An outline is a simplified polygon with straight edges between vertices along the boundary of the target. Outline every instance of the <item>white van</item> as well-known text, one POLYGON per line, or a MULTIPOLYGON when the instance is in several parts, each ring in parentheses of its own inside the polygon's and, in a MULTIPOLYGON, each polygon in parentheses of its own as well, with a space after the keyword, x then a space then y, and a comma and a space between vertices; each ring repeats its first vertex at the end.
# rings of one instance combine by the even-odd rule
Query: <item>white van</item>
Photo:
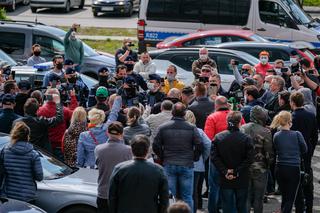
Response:
POLYGON ((320 20, 312 18, 308 15, 298 6, 294 0, 141 0, 138 25, 139 52, 144 51, 147 47, 152 46, 168 37, 182 35, 200 30, 213 29, 239 29, 250 30, 270 40, 287 42, 294 41, 303 41, 310 42, 316 47, 320 47, 320 20))

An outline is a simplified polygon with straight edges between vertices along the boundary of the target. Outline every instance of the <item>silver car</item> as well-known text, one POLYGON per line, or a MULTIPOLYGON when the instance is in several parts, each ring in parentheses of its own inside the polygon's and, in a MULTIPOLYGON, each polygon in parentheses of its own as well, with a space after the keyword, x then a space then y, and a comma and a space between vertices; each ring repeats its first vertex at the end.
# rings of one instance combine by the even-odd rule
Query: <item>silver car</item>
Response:
MULTIPOLYGON (((68 166, 45 151, 36 147, 35 148, 39 153, 43 169, 44 176, 44 180, 40 182, 37 182, 37 197, 35 205, 48 212, 49 213, 95 213, 97 209, 96 203, 98 170, 73 168, 68 166)), ((8 144, 10 140, 9 136, 3 135, 0 138, 0 150, 7 144, 8 144)))
POLYGON ((32 13, 36 13, 38 8, 58 8, 63 9, 66 13, 70 12, 70 9, 74 7, 78 7, 79 9, 83 9, 85 2, 85 0, 31 0, 30 2, 30 6, 32 13))
POLYGON ((16 10, 16 6, 18 3, 22 3, 24 5, 28 5, 30 2, 30 0, 0 0, 0 6, 3 6, 7 8, 8 10, 8 11, 12 12, 16 10))

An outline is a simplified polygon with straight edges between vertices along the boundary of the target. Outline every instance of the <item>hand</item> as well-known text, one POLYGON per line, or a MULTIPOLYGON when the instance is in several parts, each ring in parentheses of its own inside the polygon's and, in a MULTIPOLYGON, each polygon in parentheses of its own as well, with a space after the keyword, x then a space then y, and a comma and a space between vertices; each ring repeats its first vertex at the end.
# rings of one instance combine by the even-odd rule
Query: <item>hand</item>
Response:
POLYGON ((53 99, 53 102, 57 103, 55 104, 60 104, 60 96, 58 94, 54 94, 52 95, 53 99))
POLYGON ((80 25, 75 23, 72 25, 72 29, 77 30, 78 27, 80 27, 80 25))
POLYGON ((232 66, 233 70, 236 66, 237 68, 237 65, 235 65, 235 61, 236 60, 232 59, 230 61, 231 68, 232 66))
POLYGON ((127 51, 123 54, 127 56, 131 53, 130 52, 129 50, 125 50, 127 51))

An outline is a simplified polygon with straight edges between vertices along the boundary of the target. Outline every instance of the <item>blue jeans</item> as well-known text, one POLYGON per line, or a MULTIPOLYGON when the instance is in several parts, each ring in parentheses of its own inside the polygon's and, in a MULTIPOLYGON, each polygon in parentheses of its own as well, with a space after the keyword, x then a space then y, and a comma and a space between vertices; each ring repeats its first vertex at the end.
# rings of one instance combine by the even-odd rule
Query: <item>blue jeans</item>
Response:
POLYGON ((214 164, 210 161, 209 162, 209 171, 208 175, 209 189, 208 205, 208 209, 209 213, 217 213, 219 209, 218 206, 219 197, 220 191, 220 185, 219 181, 220 175, 219 171, 217 170, 214 164))
POLYGON ((237 209, 237 212, 240 213, 248 213, 247 203, 248 193, 248 189, 246 188, 244 189, 221 189, 221 196, 222 206, 223 212, 230 213, 234 211, 234 209, 237 209))
POLYGON ((193 208, 193 185, 194 173, 193 168, 181 166, 171 165, 165 165, 164 168, 166 174, 168 178, 168 181, 169 189, 173 195, 173 196, 177 197, 177 194, 178 194, 181 199, 189 205, 192 210, 193 208), (177 192, 177 188, 179 191, 177 192))

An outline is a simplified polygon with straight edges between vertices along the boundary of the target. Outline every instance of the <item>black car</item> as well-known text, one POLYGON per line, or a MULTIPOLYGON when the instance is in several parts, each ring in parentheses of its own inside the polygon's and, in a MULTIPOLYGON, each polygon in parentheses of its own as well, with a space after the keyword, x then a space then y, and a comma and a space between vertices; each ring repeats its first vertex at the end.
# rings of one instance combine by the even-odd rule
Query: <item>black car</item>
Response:
POLYGON ((129 17, 133 14, 134 11, 138 11, 139 9, 140 0, 93 0, 92 5, 92 11, 94 16, 97 17, 99 12, 102 13, 122 14, 129 17))
POLYGON ((12 199, 6 198, 1 198, 0 196, 0 212, 3 213, 13 213, 17 212, 22 213, 45 213, 45 211, 44 211, 39 208, 28 203, 12 199))

